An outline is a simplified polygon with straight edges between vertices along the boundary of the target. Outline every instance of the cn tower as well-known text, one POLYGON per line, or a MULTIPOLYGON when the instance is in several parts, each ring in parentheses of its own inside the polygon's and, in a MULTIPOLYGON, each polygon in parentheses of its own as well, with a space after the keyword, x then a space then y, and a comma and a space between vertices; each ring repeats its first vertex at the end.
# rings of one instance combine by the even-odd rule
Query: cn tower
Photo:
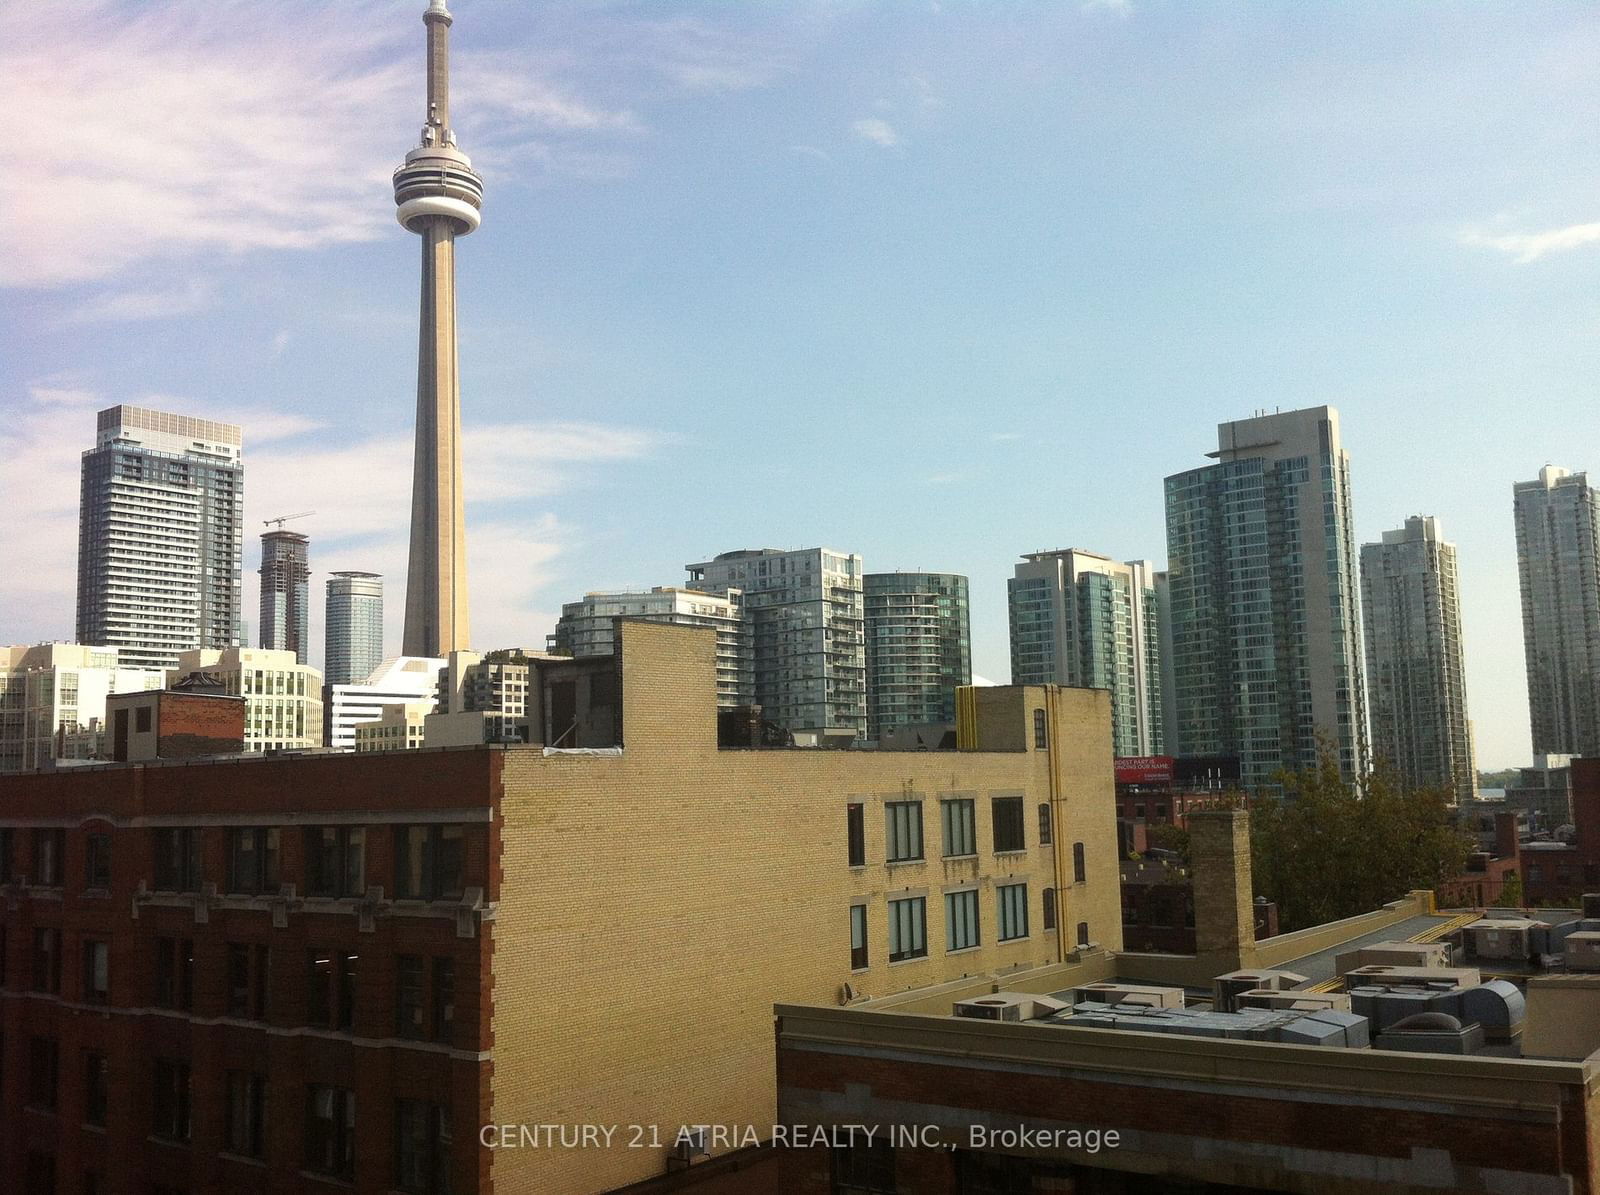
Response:
POLYGON ((455 290, 455 240, 479 227, 483 187, 467 156, 458 149, 450 124, 448 34, 453 19, 444 0, 431 0, 423 18, 427 32, 427 113, 419 144, 392 177, 399 224, 422 237, 420 326, 413 490, 403 642, 404 655, 438 658, 469 646, 469 634, 455 290))

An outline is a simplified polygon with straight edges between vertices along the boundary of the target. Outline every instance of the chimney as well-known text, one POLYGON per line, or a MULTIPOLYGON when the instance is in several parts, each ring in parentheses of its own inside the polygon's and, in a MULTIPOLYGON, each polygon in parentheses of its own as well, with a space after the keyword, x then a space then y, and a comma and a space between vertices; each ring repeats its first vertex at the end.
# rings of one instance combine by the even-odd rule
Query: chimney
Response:
POLYGON ((1586 863, 1600 863, 1600 758, 1573 758, 1570 766, 1572 812, 1577 834, 1577 844, 1582 861, 1586 863))
POLYGON ((1196 955, 1214 957, 1216 966, 1229 971, 1252 965, 1255 952, 1255 926, 1248 812, 1240 809, 1194 811, 1188 815, 1196 932, 1196 955))
POLYGON ((1519 849, 1518 814, 1514 811, 1495 812, 1494 819, 1495 841, 1494 857, 1500 859, 1518 859, 1519 849))

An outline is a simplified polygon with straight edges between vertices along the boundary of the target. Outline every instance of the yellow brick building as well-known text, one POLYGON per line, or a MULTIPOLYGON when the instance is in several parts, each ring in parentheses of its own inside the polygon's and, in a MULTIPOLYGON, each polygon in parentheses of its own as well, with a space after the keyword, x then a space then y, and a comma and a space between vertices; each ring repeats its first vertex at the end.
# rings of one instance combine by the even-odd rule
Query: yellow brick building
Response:
POLYGON ((621 749, 608 753, 550 753, 536 746, 505 751, 500 804, 501 881, 493 928, 493 1118, 495 1125, 591 1125, 615 1131, 608 1148, 497 1148, 491 1168, 495 1192, 600 1191, 661 1174, 681 1127, 707 1125, 713 1154, 765 1135, 775 1113, 772 1004, 842 1001, 1034 966, 1097 950, 1122 949, 1108 694, 1052 687, 1002 687, 964 691, 960 752, 718 749, 714 634, 701 628, 625 623, 618 658, 621 749))

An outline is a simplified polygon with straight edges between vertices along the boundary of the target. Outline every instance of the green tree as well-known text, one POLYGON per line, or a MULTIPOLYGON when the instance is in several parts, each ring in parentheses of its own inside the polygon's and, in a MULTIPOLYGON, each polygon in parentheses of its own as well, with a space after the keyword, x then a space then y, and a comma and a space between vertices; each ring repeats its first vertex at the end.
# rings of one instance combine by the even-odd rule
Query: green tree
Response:
POLYGON ((1521 879, 1514 870, 1506 874, 1501 890, 1496 899, 1495 903, 1504 907, 1521 907, 1523 900, 1523 884, 1521 879))
POLYGON ((1336 756, 1325 744, 1316 767, 1279 776, 1284 794, 1259 797, 1251 804, 1253 873, 1256 892, 1277 903, 1282 929, 1287 931, 1368 912, 1417 888, 1433 889, 1462 871, 1472 843, 1451 822, 1449 788, 1407 790, 1392 767, 1382 763, 1369 774, 1350 783, 1341 778, 1336 756))
POLYGON ((1190 836, 1188 831, 1167 823, 1158 823, 1147 826, 1146 832, 1148 845, 1153 848, 1171 850, 1178 854, 1184 863, 1188 863, 1190 859, 1190 836))

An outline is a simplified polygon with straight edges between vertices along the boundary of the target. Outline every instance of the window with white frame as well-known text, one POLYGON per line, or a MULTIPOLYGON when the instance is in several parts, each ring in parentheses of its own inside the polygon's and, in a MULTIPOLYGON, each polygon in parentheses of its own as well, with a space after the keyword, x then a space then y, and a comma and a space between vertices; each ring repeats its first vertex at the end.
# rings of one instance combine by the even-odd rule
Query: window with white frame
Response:
POLYGON ((1026 883, 1000 886, 996 888, 998 910, 999 940, 1004 941, 1028 937, 1028 896, 1026 883))
POLYGON ((898 862, 919 860, 923 859, 922 806, 921 801, 897 801, 886 803, 886 858, 888 862, 898 862))
POLYGON ((946 858, 976 855, 974 804, 973 799, 944 799, 941 803, 943 827, 943 854, 946 858))
POLYGON ((892 900, 888 903, 889 925, 890 962, 927 956, 925 916, 926 898, 918 896, 892 900))
POLYGON ((980 942, 978 914, 978 895, 977 890, 969 889, 945 894, 947 951, 956 951, 976 947, 980 942))

